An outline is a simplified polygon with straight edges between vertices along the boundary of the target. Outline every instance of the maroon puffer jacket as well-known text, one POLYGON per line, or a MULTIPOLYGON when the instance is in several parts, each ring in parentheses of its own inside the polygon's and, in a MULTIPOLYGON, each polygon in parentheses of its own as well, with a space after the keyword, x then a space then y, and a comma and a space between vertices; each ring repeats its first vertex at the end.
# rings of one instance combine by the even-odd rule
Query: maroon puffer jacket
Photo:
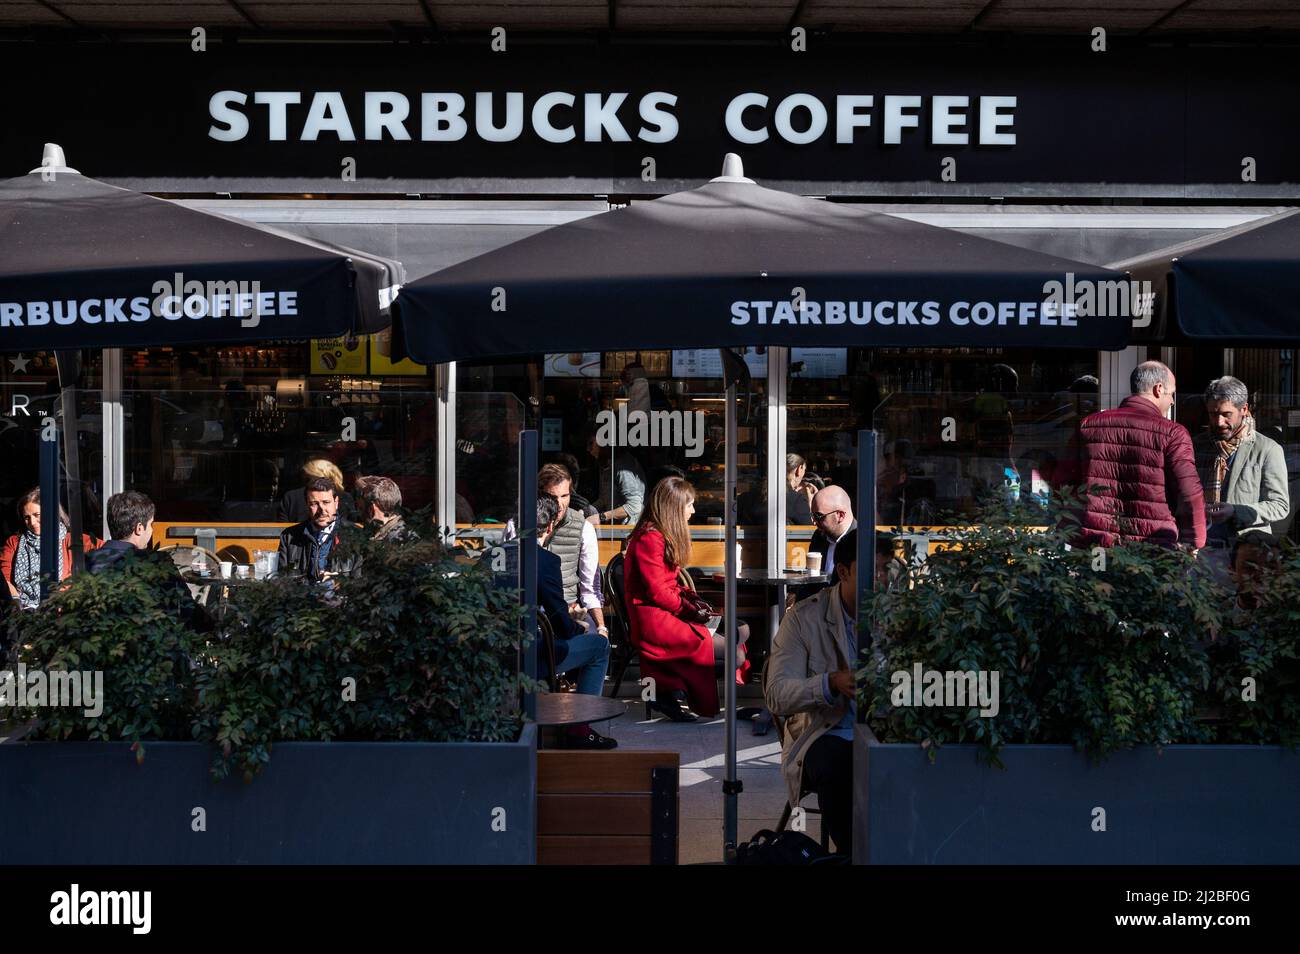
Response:
POLYGON ((1162 416, 1155 404, 1143 397, 1134 395, 1125 399, 1118 408, 1094 413, 1082 420, 1076 445, 1077 453, 1053 476, 1056 483, 1078 486, 1082 490, 1100 483, 1110 489, 1104 493, 1082 495, 1084 505, 1077 545, 1110 547, 1118 542, 1139 540, 1170 546, 1180 543, 1203 547, 1207 539, 1203 492, 1195 465, 1191 438, 1185 427, 1162 416))

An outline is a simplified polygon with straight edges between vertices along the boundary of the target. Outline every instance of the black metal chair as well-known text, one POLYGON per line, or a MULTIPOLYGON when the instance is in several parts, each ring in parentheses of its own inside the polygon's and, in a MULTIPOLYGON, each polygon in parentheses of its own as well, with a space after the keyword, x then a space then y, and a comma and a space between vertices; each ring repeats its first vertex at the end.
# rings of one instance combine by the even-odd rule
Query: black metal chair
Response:
MULTIPOLYGON (((630 619, 626 611, 624 583, 625 554, 621 552, 612 557, 602 573, 602 586, 614 613, 614 626, 610 626, 611 646, 611 660, 616 674, 610 692, 612 698, 617 696, 630 664, 640 654, 630 639, 630 619)), ((678 571, 678 581, 696 591, 695 579, 683 568, 678 571)))
POLYGON ((610 693, 612 699, 617 697, 627 670, 638 653, 630 638, 630 625, 624 598, 624 552, 614 555, 604 569, 602 575, 603 588, 613 612, 613 619, 608 620, 611 640, 611 661, 616 674, 610 693))
POLYGON ((558 680, 555 668, 555 661, 554 631, 550 621, 545 612, 539 608, 537 615, 538 634, 542 645, 541 661, 545 667, 547 684, 550 691, 554 692, 558 691, 558 680))

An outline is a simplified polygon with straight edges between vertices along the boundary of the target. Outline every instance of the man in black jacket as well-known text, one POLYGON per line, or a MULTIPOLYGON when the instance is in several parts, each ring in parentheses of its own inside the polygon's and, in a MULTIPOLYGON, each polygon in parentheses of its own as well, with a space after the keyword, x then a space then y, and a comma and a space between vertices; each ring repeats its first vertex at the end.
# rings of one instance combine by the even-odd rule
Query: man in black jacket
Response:
POLYGON ((175 607, 177 616, 182 622, 202 628, 207 628, 208 619, 199 609, 174 564, 162 554, 149 550, 152 540, 155 506, 147 495, 133 490, 111 495, 107 504, 107 520, 111 538, 101 547, 86 553, 86 568, 89 573, 98 574, 124 566, 128 562, 145 556, 166 563, 172 572, 167 577, 170 582, 166 596, 166 605, 175 607))
POLYGON ((279 568, 280 572, 299 573, 313 580, 330 580, 339 574, 351 573, 357 562, 355 557, 343 557, 338 553, 340 540, 338 522, 339 495, 332 481, 324 477, 313 477, 308 480, 305 491, 309 515, 307 519, 284 530, 280 535, 279 554, 279 568))
MULTIPOLYGON (((538 545, 538 608, 549 620, 554 636, 554 668, 556 673, 573 673, 579 693, 602 696, 610 649, 608 638, 597 632, 590 632, 571 617, 564 593, 560 557, 538 545)), ((561 729, 564 748, 611 749, 617 746, 616 740, 601 735, 588 725, 580 724, 561 729)), ((538 540, 541 545, 554 529, 559 515, 559 502, 553 494, 538 494, 537 511, 538 540)))

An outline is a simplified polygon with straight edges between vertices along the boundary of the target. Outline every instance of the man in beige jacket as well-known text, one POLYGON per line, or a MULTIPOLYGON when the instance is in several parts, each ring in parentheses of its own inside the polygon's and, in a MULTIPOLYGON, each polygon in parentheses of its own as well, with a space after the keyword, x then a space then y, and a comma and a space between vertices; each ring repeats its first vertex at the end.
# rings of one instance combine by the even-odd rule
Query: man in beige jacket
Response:
POLYGON ((836 582, 787 611, 772 646, 765 683, 766 705, 777 717, 787 717, 781 764, 792 807, 808 792, 816 792, 822 817, 838 852, 851 851, 853 727, 856 715, 854 666, 857 658, 856 609, 857 587, 857 530, 852 530, 836 542, 834 556, 836 582))
POLYGON ((1203 485, 1209 525, 1206 550, 1200 554, 1221 584, 1242 584, 1260 572, 1257 542, 1273 538, 1273 525, 1286 521, 1291 511, 1288 468, 1282 446, 1258 431, 1248 403, 1248 387, 1236 377, 1224 376, 1209 383, 1204 396, 1208 419, 1206 432, 1193 439, 1196 461, 1203 485))

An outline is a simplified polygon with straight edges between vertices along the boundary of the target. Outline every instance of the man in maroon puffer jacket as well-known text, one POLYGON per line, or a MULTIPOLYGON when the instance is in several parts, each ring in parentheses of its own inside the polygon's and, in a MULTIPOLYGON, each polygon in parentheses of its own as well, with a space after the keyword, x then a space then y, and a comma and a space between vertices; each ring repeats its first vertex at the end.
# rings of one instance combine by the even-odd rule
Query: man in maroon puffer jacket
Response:
POLYGON ((1111 546, 1122 542, 1143 541, 1171 547, 1178 545, 1199 549, 1206 544, 1206 521, 1203 492, 1196 468, 1191 437, 1183 426, 1165 417, 1174 402, 1176 382, 1171 369, 1156 360, 1140 363, 1131 374, 1131 394, 1118 408, 1092 413, 1081 422, 1075 451, 1053 477, 1056 484, 1078 486, 1082 495, 1081 526, 1072 543, 1078 546, 1111 546), (1094 485, 1104 485, 1107 489, 1096 494, 1087 492, 1094 485))

